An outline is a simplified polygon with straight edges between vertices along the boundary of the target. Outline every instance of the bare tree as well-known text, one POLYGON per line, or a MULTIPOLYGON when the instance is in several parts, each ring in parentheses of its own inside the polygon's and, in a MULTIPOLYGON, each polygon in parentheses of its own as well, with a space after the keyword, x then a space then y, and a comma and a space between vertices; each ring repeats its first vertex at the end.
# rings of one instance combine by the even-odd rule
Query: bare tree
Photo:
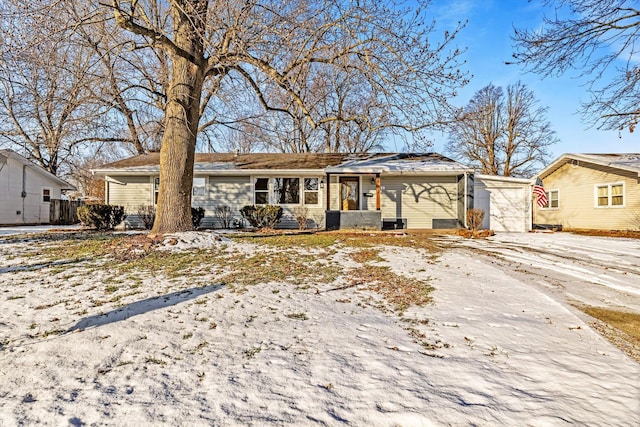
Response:
POLYGON ((54 174, 89 141, 91 134, 106 127, 105 109, 93 102, 90 91, 86 88, 99 84, 93 73, 93 60, 92 53, 71 41, 70 31, 60 30, 69 26, 68 16, 61 14, 47 21, 41 20, 39 16, 26 12, 20 7, 10 8, 14 5, 5 1, 0 26, 2 33, 0 44, 0 138, 8 145, 19 148, 26 156, 54 174))
POLYGON ((0 17, 0 143, 16 149, 54 174, 72 174, 79 170, 75 167, 83 158, 103 149, 141 154, 159 144, 158 136, 162 130, 153 123, 161 123, 164 115, 161 81, 168 81, 168 76, 158 71, 160 62, 129 48, 127 39, 118 39, 111 14, 100 13, 83 2, 65 2, 42 0, 26 3, 15 0, 8 0, 2 3, 0 17))
POLYGON ((157 234, 191 229, 190 212, 194 157, 200 119, 208 106, 216 105, 215 98, 228 79, 243 79, 265 111, 291 112, 288 108, 272 104, 262 91, 267 82, 277 86, 291 101, 312 127, 341 118, 315 116, 301 95, 307 80, 304 76, 311 70, 332 67, 347 68, 361 75, 380 101, 384 101, 389 115, 386 127, 408 131, 418 131, 447 122, 450 111, 448 100, 466 80, 458 68, 457 58, 460 52, 451 46, 457 30, 436 39, 434 23, 424 23, 424 10, 370 0, 355 2, 336 0, 256 0, 249 2, 236 0, 218 1, 196 0, 152 1, 112 1, 108 4, 118 25, 129 32, 136 48, 145 47, 166 52, 171 64, 170 81, 165 112, 165 124, 160 156, 160 184, 157 217, 151 234, 157 234), (158 23, 149 19, 153 7, 166 17, 158 23))
POLYGON ((583 116, 601 129, 629 129, 632 133, 640 118, 640 68, 637 61, 638 49, 636 43, 640 42, 640 9, 636 7, 636 3, 625 0, 546 0, 545 5, 554 7, 552 17, 545 17, 543 24, 537 30, 516 29, 513 38, 515 42, 515 63, 523 65, 528 69, 545 77, 557 75, 574 70, 581 76, 589 76, 589 90, 592 97, 582 105, 583 116))
POLYGON ((454 157, 480 169, 484 173, 493 175, 516 176, 531 176, 534 171, 543 166, 549 158, 548 147, 558 141, 546 117, 546 108, 540 107, 532 91, 520 82, 507 87, 506 95, 501 87, 496 87, 491 84, 479 90, 464 109, 458 120, 451 125, 449 138, 446 150, 454 157))

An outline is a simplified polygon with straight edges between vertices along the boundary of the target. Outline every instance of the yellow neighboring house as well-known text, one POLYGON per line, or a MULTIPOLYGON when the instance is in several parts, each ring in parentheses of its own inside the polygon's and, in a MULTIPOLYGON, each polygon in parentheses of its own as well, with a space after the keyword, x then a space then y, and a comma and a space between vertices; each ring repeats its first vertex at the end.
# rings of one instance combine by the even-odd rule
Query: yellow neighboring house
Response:
POLYGON ((588 229, 625 230, 640 229, 640 154, 563 154, 539 173, 548 199, 547 204, 541 207, 534 203, 533 224, 545 224, 560 225, 565 229, 588 229))

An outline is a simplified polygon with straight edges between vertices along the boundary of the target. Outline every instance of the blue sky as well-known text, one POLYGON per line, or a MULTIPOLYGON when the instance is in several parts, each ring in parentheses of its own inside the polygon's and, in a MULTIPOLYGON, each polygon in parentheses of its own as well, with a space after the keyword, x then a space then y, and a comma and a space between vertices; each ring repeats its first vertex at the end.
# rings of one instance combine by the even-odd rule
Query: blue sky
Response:
MULTIPOLYGON (((517 65, 506 65, 505 61, 511 60, 513 51, 512 39, 513 27, 533 29, 541 25, 543 14, 553 14, 552 8, 544 7, 542 0, 438 0, 434 0, 427 10, 436 20, 438 29, 442 30, 453 27, 459 21, 469 21, 457 39, 457 46, 468 49, 464 55, 467 70, 472 77, 470 82, 453 101, 456 106, 464 106, 476 91, 490 83, 505 87, 520 80, 533 90, 540 105, 548 107, 547 117, 560 140, 551 150, 554 158, 568 152, 586 153, 609 152, 613 153, 630 152, 640 152, 640 131, 631 134, 627 131, 600 131, 586 123, 579 114, 580 102, 589 98, 584 78, 577 78, 577 72, 560 77, 543 79, 538 75, 527 73, 517 65)), ((434 135, 434 151, 443 152, 446 136, 434 135)))

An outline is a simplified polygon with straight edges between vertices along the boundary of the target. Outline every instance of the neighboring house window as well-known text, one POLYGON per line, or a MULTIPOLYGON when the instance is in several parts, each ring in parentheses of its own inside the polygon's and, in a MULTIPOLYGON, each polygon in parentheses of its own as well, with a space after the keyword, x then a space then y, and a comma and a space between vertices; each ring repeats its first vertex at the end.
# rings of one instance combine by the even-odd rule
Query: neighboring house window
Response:
POLYGON ((318 178, 304 178, 304 204, 309 205, 317 205, 319 200, 318 191, 318 178))
POLYGON ((158 195, 160 183, 160 179, 159 177, 155 177, 154 180, 154 204, 155 206, 158 202, 158 195))
POLYGON ((200 177, 198 178, 194 178, 193 180, 193 184, 192 195, 195 197, 204 197, 206 192, 206 181, 204 177, 200 177))
POLYGON ((274 202, 278 204, 300 204, 300 178, 274 178, 274 202))
POLYGON ((559 208, 559 191, 557 190, 549 190, 551 191, 546 191, 547 201, 546 205, 543 206, 543 208, 548 209, 559 208))
POLYGON ((45 188, 43 188, 42 191, 42 202, 46 202, 47 203, 51 201, 51 189, 45 188))
POLYGON ((615 183, 613 184, 605 184, 596 186, 596 207, 619 207, 624 206, 624 183, 615 183))
POLYGON ((254 196, 255 204, 269 204, 269 186, 268 188, 269 178, 254 178, 254 196))

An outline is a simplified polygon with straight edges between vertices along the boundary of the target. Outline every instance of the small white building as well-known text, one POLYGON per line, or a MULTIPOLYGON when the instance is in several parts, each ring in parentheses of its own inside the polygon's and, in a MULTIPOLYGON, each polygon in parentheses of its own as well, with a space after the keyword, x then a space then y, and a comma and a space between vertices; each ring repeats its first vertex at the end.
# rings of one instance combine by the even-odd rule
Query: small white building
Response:
POLYGON ((497 232, 527 232, 532 230, 532 179, 475 174, 474 178, 474 207, 485 211, 482 229, 490 229, 497 232))
POLYGON ((0 154, 0 225, 31 224, 48 224, 50 220, 50 205, 52 200, 61 198, 62 190, 75 190, 74 186, 59 178, 20 155, 9 149, 1 149, 0 154))

